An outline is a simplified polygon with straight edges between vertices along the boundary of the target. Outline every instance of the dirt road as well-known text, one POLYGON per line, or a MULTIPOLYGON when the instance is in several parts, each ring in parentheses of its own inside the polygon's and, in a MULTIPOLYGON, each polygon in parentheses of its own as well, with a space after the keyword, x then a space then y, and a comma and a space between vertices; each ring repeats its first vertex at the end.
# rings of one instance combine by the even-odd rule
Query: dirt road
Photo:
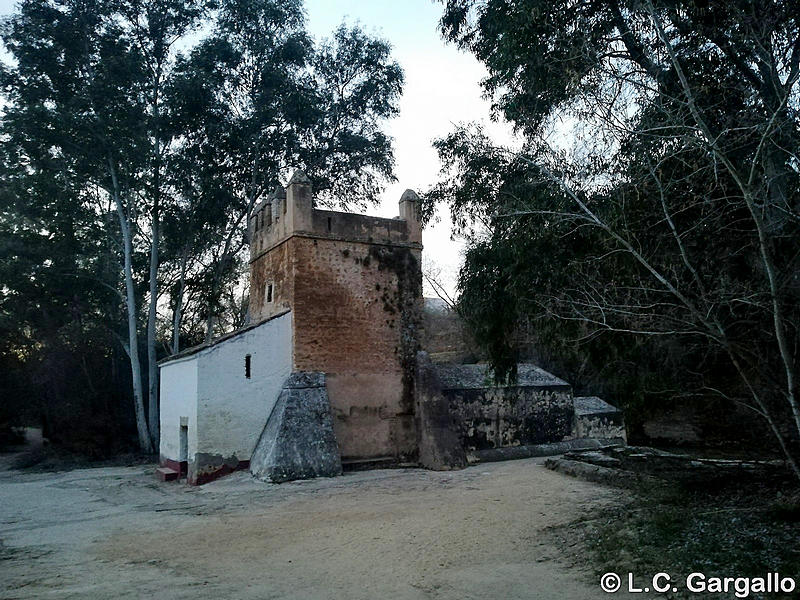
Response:
POLYGON ((254 481, 242 472, 201 487, 155 481, 153 467, 103 468, 40 474, 0 470, 0 598, 160 599, 268 599, 272 598, 391 599, 498 599, 537 598, 559 600, 607 598, 589 573, 559 563, 543 529, 580 518, 602 503, 617 501, 620 492, 547 471, 538 459, 479 465, 457 472, 430 472, 418 469, 369 471, 330 479, 274 485, 254 481))

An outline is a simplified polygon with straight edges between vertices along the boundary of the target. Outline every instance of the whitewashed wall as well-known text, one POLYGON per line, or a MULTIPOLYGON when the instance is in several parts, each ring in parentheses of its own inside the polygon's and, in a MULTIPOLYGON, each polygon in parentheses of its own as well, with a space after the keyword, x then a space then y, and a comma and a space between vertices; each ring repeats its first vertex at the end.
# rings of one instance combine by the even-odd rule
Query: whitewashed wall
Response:
POLYGON ((198 401, 197 428, 198 434, 196 450, 190 449, 190 459, 197 452, 226 457, 236 456, 240 460, 249 460, 268 417, 273 408, 285 381, 292 371, 292 313, 289 312, 198 353, 198 401), (245 378, 245 357, 251 354, 251 378, 245 378))
POLYGON ((180 429, 182 416, 187 420, 188 430, 188 456, 192 457, 197 450, 197 429, 198 354, 161 365, 160 371, 160 453, 163 458, 180 461, 180 429))

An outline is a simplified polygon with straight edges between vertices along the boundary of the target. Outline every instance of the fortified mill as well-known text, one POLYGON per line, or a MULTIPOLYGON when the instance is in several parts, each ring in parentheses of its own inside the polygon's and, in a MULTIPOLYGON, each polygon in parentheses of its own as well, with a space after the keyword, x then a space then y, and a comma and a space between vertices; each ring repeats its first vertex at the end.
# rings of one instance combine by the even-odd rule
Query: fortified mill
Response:
POLYGON ((469 459, 508 448, 532 452, 542 444, 565 443, 580 438, 625 438, 620 412, 597 398, 573 398, 570 385, 532 365, 521 365, 515 385, 493 386, 487 367, 470 361, 468 338, 456 314, 440 301, 422 298, 422 237, 416 193, 408 189, 399 200, 399 217, 389 219, 314 208, 311 181, 298 170, 285 188, 280 187, 254 208, 250 221, 250 286, 249 325, 230 334, 172 356, 160 362, 161 479, 174 479, 185 473, 190 484, 201 484, 237 469, 249 468, 256 477, 274 482, 340 474, 343 468, 414 465, 437 469, 462 468, 469 459))

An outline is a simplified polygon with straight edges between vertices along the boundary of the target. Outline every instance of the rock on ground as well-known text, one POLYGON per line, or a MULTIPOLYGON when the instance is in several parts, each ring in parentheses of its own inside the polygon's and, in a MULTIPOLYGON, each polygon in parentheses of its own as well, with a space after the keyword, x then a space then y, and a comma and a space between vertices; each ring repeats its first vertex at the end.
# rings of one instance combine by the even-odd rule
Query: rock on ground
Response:
POLYGON ((333 477, 342 473, 339 449, 334 432, 330 406, 326 390, 324 373, 296 372, 289 376, 269 417, 250 461, 250 471, 256 478, 277 483, 301 479, 309 479, 317 477, 333 477))

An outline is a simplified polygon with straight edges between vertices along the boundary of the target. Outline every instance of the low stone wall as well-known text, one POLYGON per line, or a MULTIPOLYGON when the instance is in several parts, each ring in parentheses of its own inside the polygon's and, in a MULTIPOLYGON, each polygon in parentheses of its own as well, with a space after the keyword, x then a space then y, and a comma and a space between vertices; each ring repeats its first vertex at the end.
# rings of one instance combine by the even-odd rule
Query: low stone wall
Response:
POLYGON ((574 397, 575 417, 575 424, 573 435, 577 438, 619 438, 625 442, 627 438, 623 414, 620 410, 597 397, 592 396, 588 397, 574 397))
POLYGON ((561 441, 571 433, 573 412, 570 392, 563 390, 548 390, 519 387, 504 387, 473 390, 445 390, 444 394, 449 400, 451 412, 459 425, 464 446, 468 450, 477 450, 561 441))
POLYGON ((546 372, 531 365, 521 365, 517 384, 512 386, 493 386, 486 365, 437 365, 443 388, 442 393, 448 400, 451 413, 460 431, 462 442, 466 450, 470 451, 558 442, 571 436, 574 416, 571 387, 566 383, 546 372))

